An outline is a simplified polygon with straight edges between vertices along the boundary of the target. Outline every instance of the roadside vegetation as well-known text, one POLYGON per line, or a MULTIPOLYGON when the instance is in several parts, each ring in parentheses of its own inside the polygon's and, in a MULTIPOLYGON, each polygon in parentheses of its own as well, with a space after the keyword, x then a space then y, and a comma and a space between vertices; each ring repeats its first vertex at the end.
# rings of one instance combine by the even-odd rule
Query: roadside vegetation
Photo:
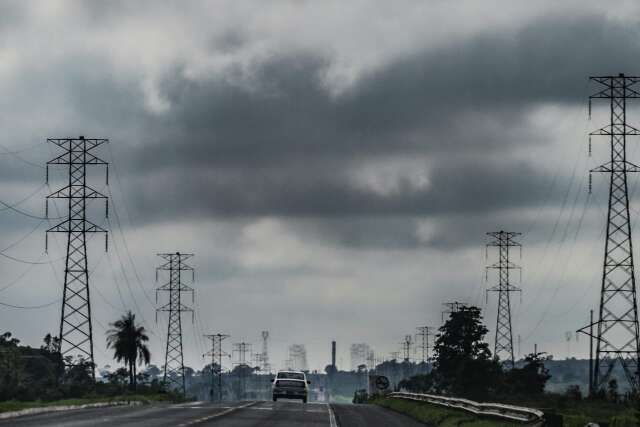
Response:
MULTIPOLYGON (((447 322, 440 328, 435 343, 433 369, 425 374, 415 375, 399 382, 398 389, 413 392, 453 396, 483 402, 499 402, 540 409, 551 416, 561 416, 564 427, 583 426, 592 421, 614 427, 640 426, 640 401, 636 396, 619 392, 616 380, 612 378, 606 389, 600 390, 593 396, 584 398, 578 386, 569 386, 564 394, 545 392, 546 383, 551 377, 545 366, 548 357, 543 353, 529 354, 516 367, 506 367, 493 357, 484 338, 488 329, 483 325, 479 307, 465 307, 451 314, 447 322)), ((421 421, 425 420, 436 425, 446 425, 459 417, 475 418, 461 410, 444 409, 427 403, 378 398, 372 402, 406 413, 421 421)), ((493 423, 488 425, 496 425, 494 421, 481 421, 493 423)))
POLYGON ((485 418, 480 418, 461 410, 452 409, 441 407, 423 402, 403 400, 399 399, 375 398, 370 402, 407 415, 428 425, 442 427, 456 427, 462 425, 466 427, 510 427, 517 424, 503 422, 496 420, 485 418))
POLYGON ((60 352, 60 340, 47 333, 40 348, 21 345, 19 340, 7 332, 0 336, 0 412, 11 411, 43 406, 70 405, 117 401, 178 401, 183 399, 166 389, 163 383, 157 378, 150 379, 148 373, 137 373, 137 366, 149 364, 150 354, 146 344, 148 339, 144 328, 136 323, 134 314, 128 313, 112 323, 106 339, 116 361, 123 363, 124 367, 102 373, 101 381, 94 382, 92 374, 93 370, 91 363, 82 358, 63 358, 60 352), (65 369, 72 362, 73 366, 65 369))
POLYGON ((174 401, 173 396, 166 393, 160 394, 131 394, 111 396, 93 397, 44 401, 39 400, 33 401, 26 401, 12 400, 0 402, 0 413, 24 410, 25 409, 56 406, 62 406, 81 405, 99 403, 122 402, 140 402, 144 404, 155 402, 163 402, 174 401))

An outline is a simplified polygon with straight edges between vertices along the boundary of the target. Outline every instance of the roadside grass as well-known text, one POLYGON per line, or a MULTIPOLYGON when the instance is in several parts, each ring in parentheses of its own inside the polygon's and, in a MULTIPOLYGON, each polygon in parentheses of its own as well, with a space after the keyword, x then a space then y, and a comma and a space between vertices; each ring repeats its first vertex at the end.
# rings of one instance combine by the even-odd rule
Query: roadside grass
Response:
POLYGON ((570 399, 562 395, 548 393, 537 398, 508 399, 500 399, 504 402, 522 406, 540 409, 548 413, 555 413, 563 416, 563 425, 566 427, 582 427, 590 422, 601 424, 607 424, 612 427, 637 427, 638 423, 635 417, 635 410, 631 403, 614 403, 606 401, 594 399, 584 399, 580 400, 570 399))
MULTIPOLYGON (((541 400, 522 402, 509 402, 523 406, 540 409, 546 412, 562 415, 564 427, 583 427, 590 422, 609 425, 609 427, 637 427, 638 423, 634 408, 621 404, 592 400, 582 400, 552 399, 547 396, 541 400)), ((406 414, 418 420, 435 426, 450 427, 462 425, 476 427, 511 426, 521 425, 523 424, 509 423, 488 418, 481 418, 460 410, 439 407, 428 403, 398 399, 390 399, 380 398, 372 401, 372 403, 406 414)))
POLYGON ((413 401, 398 399, 378 398, 370 402, 372 403, 405 414, 417 420, 434 426, 443 427, 456 427, 464 425, 466 427, 511 427, 519 425, 515 423, 509 423, 488 418, 481 418, 465 412, 464 411, 440 407, 424 402, 413 401))
POLYGON ((147 403, 165 401, 172 401, 171 395, 165 394, 140 395, 131 394, 133 395, 126 395, 107 397, 100 397, 80 398, 51 401, 21 401, 13 400, 0 402, 0 413, 35 408, 55 406, 80 405, 96 403, 100 403, 122 401, 139 401, 146 404, 147 403))

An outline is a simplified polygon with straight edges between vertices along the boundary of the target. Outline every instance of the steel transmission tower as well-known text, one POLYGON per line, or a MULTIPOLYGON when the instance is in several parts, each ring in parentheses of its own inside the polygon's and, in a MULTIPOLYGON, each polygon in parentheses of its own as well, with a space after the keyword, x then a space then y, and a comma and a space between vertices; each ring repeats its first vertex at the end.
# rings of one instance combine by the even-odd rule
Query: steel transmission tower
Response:
POLYGON ((498 285, 487 290, 487 292, 498 292, 498 305, 495 340, 494 355, 510 364, 514 368, 515 359, 514 355, 512 327, 510 294, 514 292, 520 292, 521 290, 510 283, 510 270, 521 268, 510 261, 510 247, 517 247, 521 249, 521 244, 513 240, 522 233, 512 232, 500 231, 487 233, 493 239, 486 246, 488 251, 488 247, 497 247, 499 252, 499 258, 498 262, 486 267, 488 273, 488 269, 494 269, 498 271, 498 285))
POLYGON ((610 124, 589 134, 609 137, 610 145, 610 161, 590 171, 608 173, 610 177, 609 186, 609 197, 604 259, 599 311, 596 323, 596 357, 593 375, 593 390, 597 392, 609 379, 616 364, 620 364, 633 390, 638 391, 638 374, 640 349, 636 289, 630 220, 627 172, 640 172, 640 167, 628 161, 626 155, 626 137, 640 135, 640 130, 626 123, 626 100, 632 98, 640 98, 640 93, 631 87, 640 82, 640 77, 632 77, 621 74, 617 76, 590 77, 590 80, 602 86, 600 90, 589 98, 589 112, 592 99, 605 99, 609 101, 610 117, 610 124))
POLYGON ((404 361, 407 362, 410 360, 412 346, 413 344, 412 335, 405 335, 404 339, 401 343, 401 345, 404 361))
POLYGON ((67 368, 77 365, 85 361, 91 363, 92 376, 95 381, 95 369, 93 351, 93 341, 86 240, 86 233, 105 232, 105 250, 107 249, 106 242, 107 230, 89 221, 86 214, 87 200, 96 199, 104 199, 108 217, 108 197, 88 186, 86 175, 88 165, 105 165, 107 169, 106 175, 108 184, 108 163, 95 156, 92 151, 99 146, 109 141, 105 139, 89 139, 82 137, 46 139, 63 150, 62 154, 47 162, 46 173, 47 185, 49 180, 49 165, 68 165, 68 184, 64 187, 46 197, 46 216, 48 217, 49 199, 68 199, 68 211, 65 219, 47 230, 46 235, 45 250, 48 250, 48 233, 67 233, 67 244, 60 328, 60 351, 67 368))
POLYGON ((194 269, 183 262, 195 255, 192 254, 170 253, 157 254, 166 261, 156 269, 156 281, 158 277, 158 271, 168 271, 169 281, 156 289, 156 303, 159 290, 169 292, 169 302, 156 310, 156 322, 157 320, 157 312, 169 312, 165 360, 165 365, 163 381, 180 390, 184 396, 186 391, 184 371, 181 314, 183 312, 191 312, 193 321, 193 310, 181 303, 181 293, 186 292, 192 292, 192 303, 194 299, 194 292, 192 288, 182 283, 182 271, 191 271, 193 282, 194 278, 194 269))
POLYGON ((252 344, 244 342, 234 343, 232 352, 237 355, 237 361, 233 363, 237 368, 237 371, 239 375, 240 385, 240 394, 239 398, 244 399, 246 395, 246 373, 247 369, 251 369, 247 363, 247 354, 252 352, 251 351, 252 344))
POLYGON ((415 328, 417 329, 416 340, 419 344, 415 347, 421 351, 421 362, 424 363, 430 360, 429 353, 430 345, 429 338, 434 336, 433 327, 427 326, 422 326, 415 328))
POLYGON ((308 370, 307 358, 307 354, 305 345, 301 344, 294 344, 289 346, 289 357, 292 361, 293 365, 293 369, 298 370, 304 371, 308 370))
POLYGON ((267 373, 271 373, 271 366, 269 362, 268 347, 269 331, 262 331, 261 334, 263 342, 262 343, 262 352, 260 358, 262 364, 261 368, 263 372, 267 373))
POLYGON ((217 376, 218 401, 222 400, 222 356, 228 356, 228 353, 224 352, 222 348, 222 341, 231 335, 222 334, 218 333, 213 335, 205 335, 205 337, 211 339, 212 349, 203 356, 211 356, 211 385, 210 394, 213 401, 214 393, 214 376, 217 376), (217 362, 218 368, 217 372, 214 371, 214 366, 217 362))

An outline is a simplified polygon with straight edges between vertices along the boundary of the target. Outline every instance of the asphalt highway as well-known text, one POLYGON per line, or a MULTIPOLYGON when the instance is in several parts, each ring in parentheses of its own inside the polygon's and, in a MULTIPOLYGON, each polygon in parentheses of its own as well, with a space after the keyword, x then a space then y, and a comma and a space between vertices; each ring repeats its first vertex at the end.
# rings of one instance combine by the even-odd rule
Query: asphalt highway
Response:
POLYGON ((281 400, 277 402, 267 402, 263 401, 214 403, 198 402, 174 405, 169 404, 128 407, 116 407, 81 409, 24 416, 0 421, 0 426, 30 427, 42 426, 77 427, 89 426, 93 427, 108 426, 166 426, 176 427, 199 426, 240 427, 285 427, 298 426, 321 427, 400 427, 416 427, 424 425, 396 413, 371 405, 328 405, 324 403, 313 403, 303 404, 298 402, 281 400))

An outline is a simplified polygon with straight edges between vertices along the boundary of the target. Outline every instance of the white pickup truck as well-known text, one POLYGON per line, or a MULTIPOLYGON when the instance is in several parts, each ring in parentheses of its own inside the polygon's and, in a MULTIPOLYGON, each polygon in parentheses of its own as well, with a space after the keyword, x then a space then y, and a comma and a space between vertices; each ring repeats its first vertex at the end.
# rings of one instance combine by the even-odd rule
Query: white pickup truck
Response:
POLYGON ((311 382, 306 379, 305 373, 300 371, 279 371, 276 376, 276 378, 271 380, 273 384, 272 388, 273 396, 273 401, 277 401, 279 399, 277 398, 300 399, 306 404, 308 397, 308 386, 311 382))

